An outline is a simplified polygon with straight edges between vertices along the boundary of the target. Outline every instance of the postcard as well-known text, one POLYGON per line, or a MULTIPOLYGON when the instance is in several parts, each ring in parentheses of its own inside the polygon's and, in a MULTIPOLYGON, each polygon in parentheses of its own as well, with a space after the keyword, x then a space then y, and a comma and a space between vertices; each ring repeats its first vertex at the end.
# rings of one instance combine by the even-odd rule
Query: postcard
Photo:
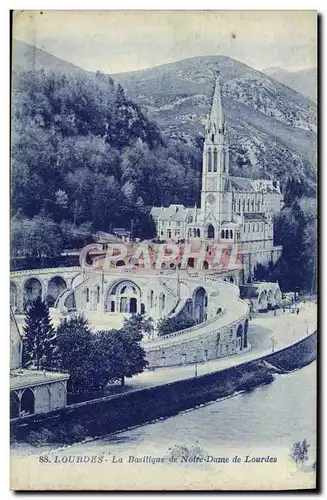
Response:
POLYGON ((13 11, 12 16, 10 332, 10 486, 12 490, 241 491, 315 490, 317 486, 317 202, 317 11, 82 11, 13 11))

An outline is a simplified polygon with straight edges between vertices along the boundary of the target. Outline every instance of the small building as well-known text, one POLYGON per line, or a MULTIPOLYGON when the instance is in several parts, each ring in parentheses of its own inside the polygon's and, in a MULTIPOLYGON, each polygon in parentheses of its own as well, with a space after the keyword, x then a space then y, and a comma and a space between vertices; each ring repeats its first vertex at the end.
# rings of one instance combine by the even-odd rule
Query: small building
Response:
POLYGON ((282 305, 282 294, 278 283, 262 282, 255 282, 244 285, 240 285, 240 296, 244 301, 248 303, 251 312, 261 312, 273 309, 282 305))
POLYGON ((11 350, 10 369, 10 419, 23 418, 32 415, 46 412, 66 406, 67 402, 67 382, 69 375, 65 373, 42 371, 27 369, 22 369, 22 338, 12 309, 10 307, 10 346, 11 350))
POLYGON ((24 369, 20 369, 12 370, 10 374, 10 418, 20 418, 35 414, 43 413, 66 406, 67 402, 67 382, 69 375, 64 373, 30 370, 24 369))
POLYGON ((130 231, 125 228, 114 228, 113 230, 113 234, 118 237, 127 242, 130 240, 131 235, 131 231, 130 231))

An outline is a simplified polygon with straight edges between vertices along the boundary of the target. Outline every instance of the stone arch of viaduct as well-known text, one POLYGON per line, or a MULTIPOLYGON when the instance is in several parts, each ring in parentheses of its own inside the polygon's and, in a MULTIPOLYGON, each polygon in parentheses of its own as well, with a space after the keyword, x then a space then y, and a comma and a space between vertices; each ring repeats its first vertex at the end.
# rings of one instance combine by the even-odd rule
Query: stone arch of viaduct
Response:
POLYGON ((39 297, 46 302, 49 307, 53 307, 59 296, 66 290, 73 289, 75 283, 83 281, 83 273, 80 268, 56 268, 31 270, 12 272, 10 275, 10 304, 15 312, 24 312, 31 302, 39 297))

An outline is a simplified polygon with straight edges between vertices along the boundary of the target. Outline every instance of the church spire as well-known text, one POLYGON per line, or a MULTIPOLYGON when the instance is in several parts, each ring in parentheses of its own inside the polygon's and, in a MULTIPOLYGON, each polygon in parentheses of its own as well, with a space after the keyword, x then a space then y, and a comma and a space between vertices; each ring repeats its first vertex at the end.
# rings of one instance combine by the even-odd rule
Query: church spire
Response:
POLYGON ((224 131, 225 123, 225 119, 221 96, 220 79, 219 72, 217 72, 214 92, 211 110, 210 116, 210 120, 211 124, 215 124, 218 131, 219 130, 224 131))
POLYGON ((222 103, 219 72, 218 74, 217 72, 214 91, 210 114, 208 117, 206 129, 206 143, 222 144, 224 142, 225 130, 225 116, 222 103))

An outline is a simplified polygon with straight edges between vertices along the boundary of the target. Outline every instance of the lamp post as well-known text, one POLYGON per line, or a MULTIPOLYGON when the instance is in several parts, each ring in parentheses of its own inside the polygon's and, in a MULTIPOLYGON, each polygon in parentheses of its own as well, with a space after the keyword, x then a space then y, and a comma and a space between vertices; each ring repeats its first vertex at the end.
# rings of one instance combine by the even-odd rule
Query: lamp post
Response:
POLYGON ((198 375, 197 370, 197 355, 194 356, 195 366, 195 377, 197 377, 197 373, 198 375))

